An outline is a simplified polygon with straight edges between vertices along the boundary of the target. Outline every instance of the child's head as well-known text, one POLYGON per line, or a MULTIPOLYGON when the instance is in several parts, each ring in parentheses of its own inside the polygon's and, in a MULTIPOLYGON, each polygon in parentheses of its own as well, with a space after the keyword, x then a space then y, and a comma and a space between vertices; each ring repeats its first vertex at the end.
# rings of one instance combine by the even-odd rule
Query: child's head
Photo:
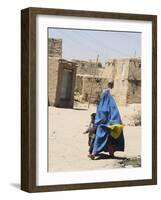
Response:
POLYGON ((94 121, 95 119, 96 113, 92 113, 91 116, 91 121, 94 121))

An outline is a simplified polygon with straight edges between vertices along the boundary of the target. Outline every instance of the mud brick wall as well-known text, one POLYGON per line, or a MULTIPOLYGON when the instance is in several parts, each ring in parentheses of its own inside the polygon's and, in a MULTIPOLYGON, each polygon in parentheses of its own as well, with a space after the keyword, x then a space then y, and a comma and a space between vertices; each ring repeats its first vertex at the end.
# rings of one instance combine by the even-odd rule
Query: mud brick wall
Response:
POLYGON ((49 57, 48 62, 48 105, 53 106, 55 105, 56 95, 57 86, 58 82, 58 77, 59 63, 59 59, 53 57, 49 57))
POLYGON ((48 41, 48 55, 49 57, 53 57, 61 59, 62 57, 62 39, 57 39, 49 38, 48 41))
MULTIPOLYGON (((99 97, 101 94, 103 89, 107 87, 108 82, 112 82, 114 87, 113 86, 112 93, 113 95, 119 105, 123 105, 137 103, 141 103, 141 58, 137 57, 133 57, 129 58, 120 58, 108 59, 108 62, 103 67, 100 62, 96 63, 96 61, 88 60, 90 61, 73 59, 67 62, 75 63, 75 66, 77 66, 75 92, 75 100, 84 101, 88 101, 91 93, 91 86, 92 88, 91 103, 97 102, 99 97)), ((48 85, 49 101, 49 105, 54 105, 56 96, 58 81, 58 76, 59 62, 62 58, 62 39, 49 38, 48 41, 48 85)))
POLYGON ((49 38, 48 41, 48 105, 53 106, 54 106, 56 98, 57 87, 58 81, 58 77, 59 61, 62 57, 62 39, 57 39, 49 38))
POLYGON ((74 94, 78 95, 77 97, 76 95, 75 99, 82 99, 79 101, 86 102, 89 100, 90 97, 90 102, 93 103, 97 103, 101 95, 103 89, 107 87, 108 80, 105 78, 95 77, 88 75, 77 75, 76 78, 76 84, 75 89, 76 93, 74 94), (80 94, 81 98, 79 98, 79 97, 80 94), (92 88, 92 93, 91 91, 92 88))
POLYGON ((76 63, 78 67, 77 68, 77 74, 86 75, 99 75, 99 70, 102 66, 102 65, 99 61, 96 65, 96 62, 90 61, 77 60, 73 59, 72 61, 76 63))
POLYGON ((139 58, 122 58, 120 59, 111 59, 106 63, 104 75, 102 76, 107 77, 107 79, 111 82, 113 82, 114 88, 112 89, 112 93, 119 105, 123 105, 135 103, 141 103, 141 59, 139 58))
POLYGON ((137 103, 141 103, 141 81, 137 80, 129 80, 128 83, 128 87, 127 98, 127 102, 128 104, 137 103))

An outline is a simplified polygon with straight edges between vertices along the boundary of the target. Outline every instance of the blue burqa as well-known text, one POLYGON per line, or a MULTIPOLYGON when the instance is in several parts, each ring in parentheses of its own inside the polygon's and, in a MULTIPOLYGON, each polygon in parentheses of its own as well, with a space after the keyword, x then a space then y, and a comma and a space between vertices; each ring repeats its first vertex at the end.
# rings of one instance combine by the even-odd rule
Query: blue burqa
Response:
POLYGON ((97 107, 95 122, 96 128, 97 126, 96 137, 94 143, 92 154, 96 155, 97 154, 103 151, 108 151, 108 145, 113 144, 111 145, 115 145, 115 151, 124 151, 124 140, 123 131, 117 139, 112 138, 110 135, 110 130, 107 126, 109 125, 120 124, 122 123, 121 120, 120 114, 115 101, 109 90, 105 90, 102 95, 100 99, 99 103, 97 107))

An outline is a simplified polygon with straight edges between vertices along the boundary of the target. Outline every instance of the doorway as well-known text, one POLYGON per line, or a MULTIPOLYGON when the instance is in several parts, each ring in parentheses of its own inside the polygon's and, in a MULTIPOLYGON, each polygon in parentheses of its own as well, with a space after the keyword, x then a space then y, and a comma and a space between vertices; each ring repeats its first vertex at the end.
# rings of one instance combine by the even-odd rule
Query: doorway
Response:
POLYGON ((68 108, 72 108, 74 103, 74 92, 76 76, 76 64, 73 62, 62 59, 59 62, 58 79, 57 90, 56 105, 57 107, 68 108))

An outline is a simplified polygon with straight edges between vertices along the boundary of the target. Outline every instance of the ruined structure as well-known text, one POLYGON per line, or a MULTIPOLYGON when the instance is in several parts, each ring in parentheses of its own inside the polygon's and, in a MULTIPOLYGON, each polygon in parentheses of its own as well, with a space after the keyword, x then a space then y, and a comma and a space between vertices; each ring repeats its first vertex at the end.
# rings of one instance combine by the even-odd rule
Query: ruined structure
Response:
POLYGON ((103 89, 104 88, 106 88, 108 82, 107 78, 103 78, 99 76, 87 75, 83 75, 77 74, 76 78, 75 93, 75 100, 82 102, 88 102, 90 99, 90 103, 92 103, 96 104, 98 102, 103 89))
POLYGON ((136 103, 141 103, 141 59, 136 57, 132 57, 134 58, 128 58, 112 59, 108 60, 108 61, 105 66, 105 71, 104 69, 103 77, 106 77, 108 80, 108 82, 112 82, 113 86, 112 93, 118 103, 121 105, 136 103))
MULTIPOLYGON (((108 87, 107 86, 108 82, 111 82, 113 85, 112 93, 116 100, 116 101, 119 105, 123 105, 135 103, 140 103, 141 101, 141 59, 136 57, 132 57, 134 58, 125 58, 109 59, 105 66, 106 67, 99 67, 93 64, 93 70, 91 70, 91 67, 90 62, 86 63, 87 64, 82 65, 83 61, 81 61, 81 69, 79 69, 80 65, 77 60, 78 65, 78 69, 79 75, 77 72, 76 88, 75 88, 77 96, 80 95, 79 101, 81 98, 82 102, 84 101, 88 101, 91 97, 90 102, 93 103, 97 102, 101 94, 103 89, 108 87)), ((77 101, 78 97, 76 97, 77 101)))
POLYGON ((62 58, 62 40, 60 39, 49 39, 48 42, 48 105, 53 106, 61 107, 72 108, 74 103, 74 90, 75 86, 76 70, 76 64, 73 62, 63 59, 62 58))
POLYGON ((59 59, 63 58, 62 57, 62 39, 57 39, 49 38, 48 41, 48 56, 51 57, 59 59))
POLYGON ((97 63, 91 60, 88 61, 80 60, 73 59, 72 61, 76 63, 77 63, 78 68, 77 69, 77 74, 86 75, 97 75, 98 77, 99 73, 99 69, 102 68, 102 64, 99 62, 96 64, 97 63))
POLYGON ((112 93, 116 101, 119 105, 123 105, 135 103, 141 103, 141 59, 137 57, 109 59, 107 63, 103 67, 100 62, 87 61, 79 60, 74 60, 69 61, 62 58, 62 39, 49 39, 48 42, 48 101, 50 106, 66 107, 73 108, 74 100, 82 103, 90 101, 90 103, 97 103, 104 88, 107 88, 108 83, 111 82, 113 85, 112 93))
POLYGON ((108 81, 106 77, 104 77, 104 78, 100 76, 100 71, 102 68, 102 64, 99 62, 97 63, 91 60, 87 61, 79 60, 71 60, 74 61, 77 65, 76 83, 75 88, 75 95, 74 99, 77 101, 82 102, 88 102, 90 99, 90 103, 97 103, 99 99, 102 92, 102 89, 106 86, 108 81))

